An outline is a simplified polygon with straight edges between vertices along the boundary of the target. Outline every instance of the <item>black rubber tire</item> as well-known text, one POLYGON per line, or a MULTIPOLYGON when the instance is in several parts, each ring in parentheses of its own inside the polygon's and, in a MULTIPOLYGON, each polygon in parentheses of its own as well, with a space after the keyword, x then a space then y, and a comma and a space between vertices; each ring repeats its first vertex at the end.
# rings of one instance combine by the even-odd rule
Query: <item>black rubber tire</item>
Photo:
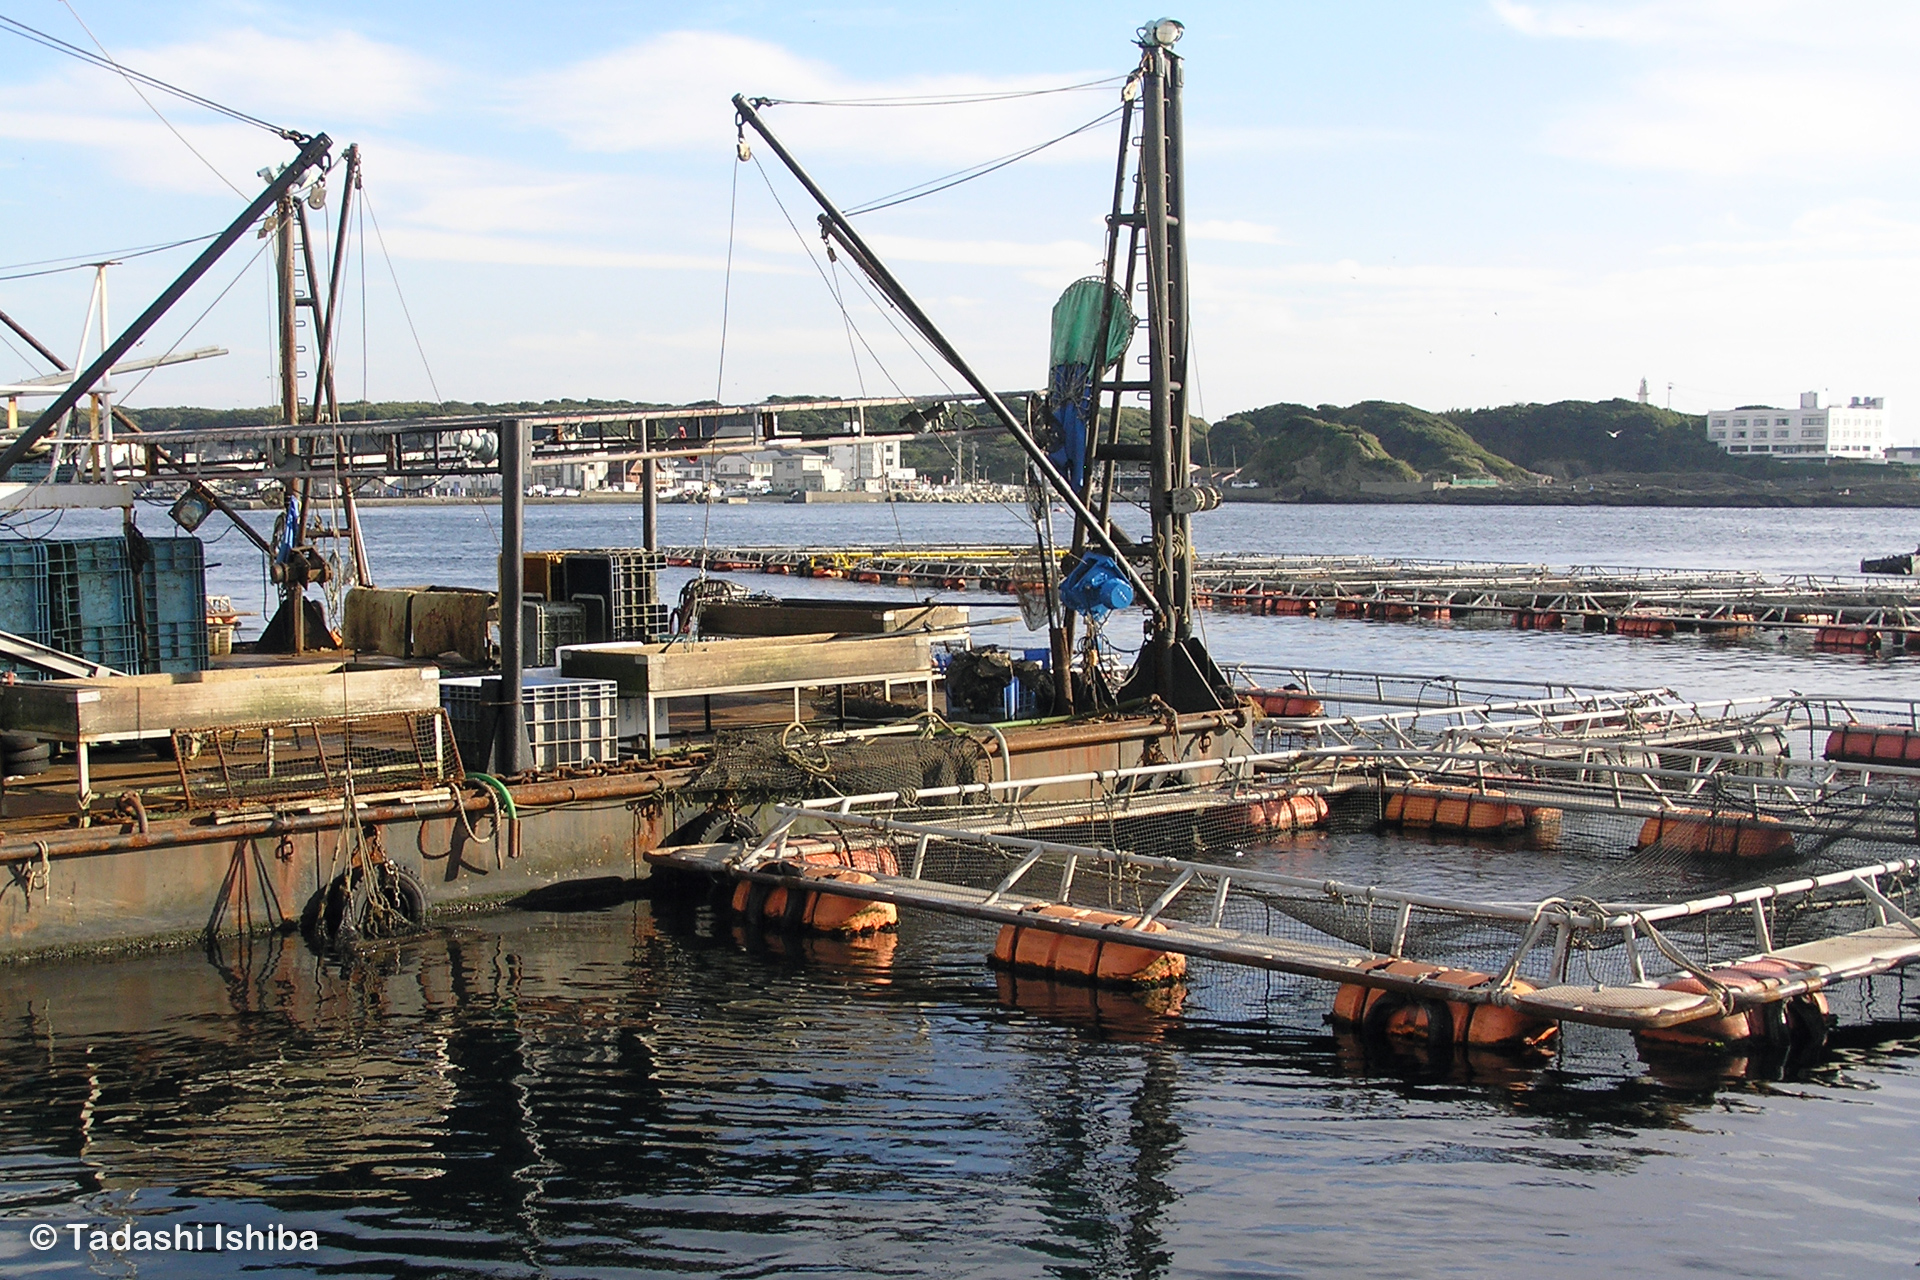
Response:
POLYGON ((19 777, 35 776, 47 772, 51 766, 49 760, 43 756, 38 759, 17 760, 9 757, 0 769, 6 776, 19 777))
POLYGON ((32 734, 10 732, 0 732, 0 754, 9 755, 21 753, 46 744, 32 734))
MULTIPOLYGON (((331 883, 314 893, 303 908, 300 926, 302 934, 311 942, 324 946, 347 935, 359 936, 358 926, 347 928, 343 934, 344 917, 350 895, 349 873, 340 873, 331 883)), ((412 926, 419 927, 427 920, 427 907, 424 891, 418 880, 406 871, 394 867, 395 881, 394 890, 400 915, 412 926)))
POLYGON ((1432 1051, 1452 1052, 1454 1032, 1451 1010, 1444 1001, 1422 1001, 1387 991, 1380 995, 1367 1008, 1362 1025, 1363 1036, 1370 1042, 1383 1045, 1390 1044, 1394 1038, 1387 1033, 1387 1026, 1393 1014, 1404 1008, 1424 1005, 1427 1013, 1427 1048, 1432 1051))
POLYGON ((51 743, 39 742, 32 746, 18 750, 9 749, 0 752, 0 756, 8 764, 38 761, 45 762, 51 759, 51 743))
POLYGON ((1786 1002, 1783 1019, 1790 1048, 1798 1054, 1816 1054, 1825 1048, 1829 1031, 1828 1017, 1811 996, 1795 996, 1786 1002))

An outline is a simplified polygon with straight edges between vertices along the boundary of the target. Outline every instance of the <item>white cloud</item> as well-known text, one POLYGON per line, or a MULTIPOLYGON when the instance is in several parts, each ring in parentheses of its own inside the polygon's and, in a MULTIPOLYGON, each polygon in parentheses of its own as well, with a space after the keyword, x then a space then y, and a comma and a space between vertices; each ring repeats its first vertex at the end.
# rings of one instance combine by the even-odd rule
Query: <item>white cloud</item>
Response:
POLYGON ((1909 122, 1920 117, 1920 89, 1904 77, 1833 66, 1722 66, 1696 64, 1657 69, 1635 79, 1624 101, 1590 105, 1549 128, 1547 136, 1555 151, 1612 163, 1717 175, 1834 173, 1849 166, 1885 163, 1914 155, 1920 142, 1909 122))
POLYGON ((1193 219, 1189 221, 1187 231, 1190 240, 1197 240, 1270 245, 1284 245, 1289 243, 1276 228, 1263 224, 1240 220, 1193 219))
POLYGON ((1493 10, 1512 30, 1537 39, 1610 42, 1624 49, 1631 68, 1612 94, 1599 94, 1545 124, 1544 139, 1556 153, 1623 166, 1670 170, 1718 177, 1769 174, 1782 176, 1904 161, 1920 150, 1911 122, 1920 116, 1920 91, 1910 71, 1920 52, 1920 7, 1883 1, 1835 5, 1784 0, 1667 0, 1660 4, 1527 3, 1493 0, 1493 10))
POLYGON ((1717 255, 1824 256, 1872 254, 1920 255, 1920 224, 1893 216, 1888 201, 1862 197, 1815 208, 1793 219, 1786 235, 1733 237, 1661 246, 1656 252, 1669 257, 1709 254, 1717 255))

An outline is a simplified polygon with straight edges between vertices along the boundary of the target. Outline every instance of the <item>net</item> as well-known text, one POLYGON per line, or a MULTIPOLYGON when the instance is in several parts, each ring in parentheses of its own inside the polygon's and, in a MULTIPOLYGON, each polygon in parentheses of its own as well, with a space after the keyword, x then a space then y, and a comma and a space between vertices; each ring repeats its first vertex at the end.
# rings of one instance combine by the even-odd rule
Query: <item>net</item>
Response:
POLYGON ((984 781, 988 772, 986 751, 980 743, 962 735, 898 736, 828 742, 796 725, 777 732, 753 731, 723 732, 717 737, 712 759, 686 790, 695 797, 741 801, 787 800, 893 792, 910 796, 926 788, 955 786, 984 781))
POLYGON ((437 710, 309 720, 203 730, 176 729, 172 740, 187 808, 208 808, 345 795, 350 785, 360 798, 374 792, 440 789, 464 776, 445 711, 437 710))

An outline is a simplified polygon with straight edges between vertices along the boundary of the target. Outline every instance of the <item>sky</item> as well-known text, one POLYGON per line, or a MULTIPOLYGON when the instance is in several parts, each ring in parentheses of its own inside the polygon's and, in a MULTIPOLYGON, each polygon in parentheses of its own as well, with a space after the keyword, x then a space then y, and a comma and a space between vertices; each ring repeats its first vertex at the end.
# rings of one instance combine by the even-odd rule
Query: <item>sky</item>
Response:
MULTIPOLYGON (((1168 10, 1183 22, 1196 410, 1209 418, 1268 403, 1398 399, 1433 410, 1632 395, 1645 377, 1654 401, 1680 410, 1885 395, 1895 439, 1920 439, 1913 300, 1920 295, 1920 7, 1903 0, 1797 4, 1788 0, 1208 2, 1168 10)), ((771 394, 937 394, 961 379, 903 340, 842 264, 824 259, 810 201, 764 145, 738 160, 731 94, 794 100, 767 109, 768 123, 846 208, 1063 134, 1112 110, 1148 11, 1109 3, 581 3, 0 0, 2 14, 270 122, 363 147, 367 219, 352 235, 338 357, 342 398, 508 400, 582 397, 749 402, 771 394), (1090 83, 1086 89, 958 106, 802 106, 802 102, 1010 92, 1090 83)), ((220 230, 295 149, 272 133, 213 114, 0 32, 0 306, 72 360, 86 315, 93 272, 45 270, 220 230)), ((1043 384, 1049 308, 1062 288, 1098 269, 1118 134, 1106 123, 977 181, 857 219, 865 236, 987 381, 1006 389, 1043 384)), ((268 257, 251 233, 152 331, 138 355, 218 343, 230 355, 117 380, 129 404, 263 405, 274 397, 268 257)), ((124 325, 190 260, 190 247, 128 258, 108 272, 112 322, 124 325)), ((47 372, 7 333, 0 380, 47 372)))

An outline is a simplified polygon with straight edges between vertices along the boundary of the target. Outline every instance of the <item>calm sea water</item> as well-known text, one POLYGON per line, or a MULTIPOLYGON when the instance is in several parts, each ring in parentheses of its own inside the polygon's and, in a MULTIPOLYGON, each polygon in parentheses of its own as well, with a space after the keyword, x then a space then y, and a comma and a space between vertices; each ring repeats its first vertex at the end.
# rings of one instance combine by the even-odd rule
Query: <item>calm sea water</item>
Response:
MULTIPOLYGON (((348 972, 289 942, 10 969, 0 980, 0 1274, 499 1276, 1190 1276, 1617 1274, 1808 1277, 1910 1274, 1920 1256, 1919 1019, 1901 982, 1877 984, 1854 1032, 1822 1060, 1786 1073, 1641 1060, 1628 1036, 1576 1028, 1550 1058, 1449 1064, 1370 1059, 1325 1029, 1326 988, 1199 969, 1176 1009, 1027 985, 1010 1001, 981 960, 991 937, 965 922, 909 917, 896 939, 768 954, 714 935, 707 916, 640 900, 593 912, 454 919, 348 972), (164 1254, 33 1249, 31 1224, 274 1224, 318 1233, 316 1254, 164 1254)), ((1832 573, 1916 540, 1908 513, 1242 507, 1211 514, 1197 531, 1205 549, 1340 552, 1832 573)), ((1822 657, 1769 641, 1731 645, 1512 632, 1498 627, 1208 617, 1213 648, 1229 660, 1664 686, 1701 695, 1800 689, 1908 695, 1909 660, 1822 657)), ((664 510, 669 540, 753 543, 1009 541, 1023 528, 999 508, 761 507, 664 510)), ((1540 889, 1584 878, 1537 853, 1311 836, 1255 856, 1367 878, 1540 889)), ((381 582, 481 583, 490 575, 497 522, 479 507, 368 511, 381 582)), ((637 508, 534 507, 531 546, 636 543, 637 508)), ((256 559, 231 536, 214 545, 217 581, 258 596, 256 559)), ((1002 598, 973 596, 982 618, 1011 612, 1002 598)), ((754 587, 847 587, 743 576, 754 587)))

